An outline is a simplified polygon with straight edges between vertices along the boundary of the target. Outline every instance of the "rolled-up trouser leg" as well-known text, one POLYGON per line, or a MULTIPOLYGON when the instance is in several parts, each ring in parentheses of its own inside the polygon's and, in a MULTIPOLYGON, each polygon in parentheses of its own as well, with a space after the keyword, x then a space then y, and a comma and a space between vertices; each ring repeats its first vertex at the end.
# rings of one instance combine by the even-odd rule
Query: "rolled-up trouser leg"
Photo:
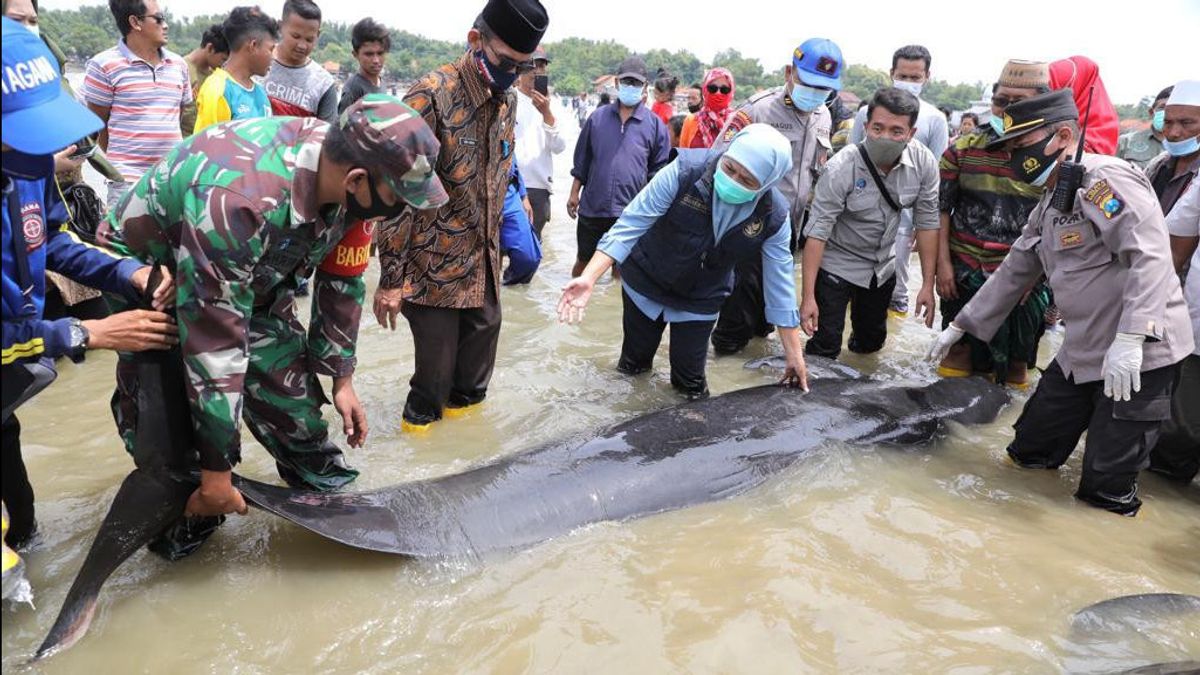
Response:
POLYGON ((270 312, 255 313, 250 322, 250 351, 243 395, 243 417, 251 432, 276 460, 280 475, 289 485, 322 491, 336 489, 354 481, 359 472, 347 466, 341 449, 329 440, 327 425, 320 410, 328 401, 317 377, 309 367, 306 333, 292 311, 292 304, 279 302, 270 312))
POLYGON ((1157 443, 1153 447, 1150 458, 1150 470, 1175 480, 1190 483, 1200 472, 1200 355, 1191 354, 1181 362, 1172 399, 1172 415, 1170 420, 1164 424, 1157 443))
POLYGON ((724 301, 711 341, 717 354, 732 354, 742 350, 753 337, 767 335, 773 328, 767 321, 765 315, 761 256, 754 255, 738 264, 735 271, 735 285, 730 296, 724 301))
POLYGON ((500 304, 494 288, 489 269, 484 297, 484 305, 480 308, 465 309, 459 310, 456 352, 452 383, 447 404, 452 407, 464 407, 484 401, 494 368, 502 319, 500 304))
POLYGON ((1148 466, 1150 449, 1156 441, 1163 422, 1169 418, 1177 366, 1173 365, 1141 373, 1141 388, 1127 401, 1114 401, 1103 394, 1102 386, 1097 388, 1093 413, 1088 429, 1081 481, 1076 496, 1089 504, 1123 515, 1135 515, 1142 503, 1137 496, 1137 474, 1148 466))
POLYGON ((21 455, 20 436, 21 428, 17 416, 14 414, 2 423, 2 439, 0 443, 0 482, 2 482, 2 498, 9 511, 10 523, 6 539, 10 548, 16 549, 27 543, 36 530, 35 509, 35 496, 21 455))
POLYGON ((881 284, 874 278, 869 288, 854 287, 851 303, 851 334, 846 346, 851 352, 863 354, 873 353, 882 349, 886 341, 887 333, 887 310, 896 280, 894 276, 881 284))
POLYGON ((705 374, 708 342, 713 329, 714 321, 689 321, 670 323, 669 350, 672 386, 690 400, 705 398, 709 395, 705 374))
POLYGON ((631 375, 648 371, 652 366, 654 356, 660 344, 666 324, 662 319, 652 319, 642 312, 628 294, 623 289, 622 293, 623 305, 623 337, 621 353, 617 367, 620 372, 631 375))

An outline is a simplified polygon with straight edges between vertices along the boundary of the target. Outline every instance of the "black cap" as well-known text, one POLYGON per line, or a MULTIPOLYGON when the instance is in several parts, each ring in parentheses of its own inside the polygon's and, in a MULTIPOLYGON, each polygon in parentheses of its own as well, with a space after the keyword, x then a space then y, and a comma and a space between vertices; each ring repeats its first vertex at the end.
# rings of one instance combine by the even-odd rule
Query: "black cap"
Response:
POLYGON ((647 68, 643 59, 638 56, 634 55, 626 58, 620 63, 617 76, 618 81, 625 78, 634 78, 643 83, 648 82, 647 68))
POLYGON ((1079 114, 1071 89, 1060 89, 1011 103, 1002 113, 1003 133, 987 145, 990 149, 1052 123, 1071 120, 1078 121, 1079 114))
POLYGON ((539 45, 548 25, 548 14, 539 0, 489 0, 481 13, 481 18, 499 39, 515 51, 521 53, 532 53, 539 45))

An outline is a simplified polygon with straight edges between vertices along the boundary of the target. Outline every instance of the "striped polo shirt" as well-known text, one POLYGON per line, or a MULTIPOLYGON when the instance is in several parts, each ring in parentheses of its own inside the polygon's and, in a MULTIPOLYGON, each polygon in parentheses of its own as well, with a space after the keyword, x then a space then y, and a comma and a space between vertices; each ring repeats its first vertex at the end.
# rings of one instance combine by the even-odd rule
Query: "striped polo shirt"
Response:
POLYGON ((88 61, 81 95, 86 103, 109 108, 107 158, 121 173, 127 181, 135 181, 181 140, 180 119, 182 106, 193 101, 187 64, 181 56, 165 49, 160 49, 160 62, 155 66, 134 54, 122 39, 116 47, 100 53, 88 61))

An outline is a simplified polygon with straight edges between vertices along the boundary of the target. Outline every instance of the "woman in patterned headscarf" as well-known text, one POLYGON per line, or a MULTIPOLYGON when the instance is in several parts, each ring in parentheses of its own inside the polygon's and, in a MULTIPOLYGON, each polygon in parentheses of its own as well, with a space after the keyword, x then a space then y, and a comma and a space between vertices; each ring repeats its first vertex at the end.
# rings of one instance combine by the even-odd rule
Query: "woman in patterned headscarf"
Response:
POLYGON ((680 135, 680 147, 689 148, 710 148, 719 135, 733 109, 732 104, 734 98, 735 82, 733 75, 727 68, 716 67, 707 71, 701 88, 703 107, 698 113, 688 116, 680 135))

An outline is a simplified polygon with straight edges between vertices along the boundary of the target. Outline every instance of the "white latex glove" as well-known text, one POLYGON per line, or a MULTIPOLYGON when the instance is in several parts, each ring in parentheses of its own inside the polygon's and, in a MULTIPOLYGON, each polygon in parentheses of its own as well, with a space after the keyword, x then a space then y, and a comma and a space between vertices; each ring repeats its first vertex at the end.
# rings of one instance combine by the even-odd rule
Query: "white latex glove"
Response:
POLYGON ((947 328, 938 334, 927 353, 927 360, 935 364, 939 364, 948 354, 952 346, 956 344, 966 333, 952 322, 951 322, 947 328))
POLYGON ((1102 369, 1104 377, 1104 394, 1116 401, 1130 401, 1133 392, 1140 391, 1140 371, 1143 359, 1143 344, 1146 336, 1118 332, 1103 360, 1102 369))

